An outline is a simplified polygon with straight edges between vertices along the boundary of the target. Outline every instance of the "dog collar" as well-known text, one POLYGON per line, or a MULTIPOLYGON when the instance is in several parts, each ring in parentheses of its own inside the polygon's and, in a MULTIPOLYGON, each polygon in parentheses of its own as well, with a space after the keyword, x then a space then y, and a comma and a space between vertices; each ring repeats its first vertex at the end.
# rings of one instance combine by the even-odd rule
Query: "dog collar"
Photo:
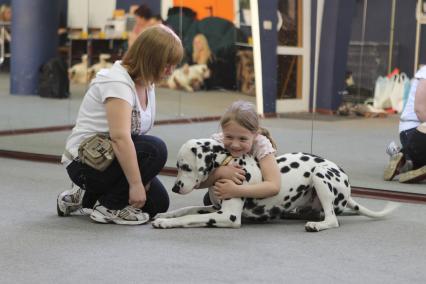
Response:
POLYGON ((221 164, 221 166, 225 166, 227 165, 232 161, 233 157, 231 156, 227 156, 223 161, 221 164))

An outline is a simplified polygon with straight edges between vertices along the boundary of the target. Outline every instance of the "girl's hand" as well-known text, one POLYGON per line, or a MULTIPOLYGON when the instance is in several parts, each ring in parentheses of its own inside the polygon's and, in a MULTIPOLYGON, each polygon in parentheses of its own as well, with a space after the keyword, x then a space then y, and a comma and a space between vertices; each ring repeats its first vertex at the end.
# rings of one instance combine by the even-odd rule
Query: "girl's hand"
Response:
POLYGON ((232 181, 236 184, 240 185, 241 184, 245 181, 245 171, 241 168, 237 166, 227 165, 226 166, 222 166, 217 169, 217 175, 218 179, 227 179, 232 181))
POLYGON ((216 182, 213 187, 213 190, 216 197, 221 200, 226 199, 237 197, 239 197, 239 185, 228 179, 221 179, 217 181, 216 182))
POLYGON ((129 189, 129 204, 136 208, 141 208, 145 205, 146 199, 146 194, 144 186, 141 184, 137 186, 130 186, 129 189))

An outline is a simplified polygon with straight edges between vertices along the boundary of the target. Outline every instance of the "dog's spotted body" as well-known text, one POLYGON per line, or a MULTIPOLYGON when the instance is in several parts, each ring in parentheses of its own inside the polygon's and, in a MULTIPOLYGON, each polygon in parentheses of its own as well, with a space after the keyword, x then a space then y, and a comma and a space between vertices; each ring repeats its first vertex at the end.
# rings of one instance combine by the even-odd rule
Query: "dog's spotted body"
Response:
MULTIPOLYGON (((303 153, 282 154, 276 158, 281 174, 281 191, 276 195, 265 199, 237 198, 225 200, 212 206, 202 206, 188 207, 169 212, 158 214, 152 224, 156 228, 191 227, 240 227, 242 218, 260 221, 265 221, 278 218, 286 218, 288 214, 295 211, 323 212, 323 220, 315 222, 307 222, 305 226, 307 231, 318 231, 339 226, 336 214, 342 213, 346 206, 360 214, 370 217, 377 218, 385 216, 393 210, 395 206, 391 206, 379 212, 373 212, 356 203, 350 196, 351 189, 347 176, 342 169, 332 162, 314 155, 303 153)), ((209 173, 214 169, 220 166, 222 162, 228 155, 222 144, 212 139, 192 139, 183 145, 178 154, 178 175, 172 191, 183 194, 188 193, 208 178, 209 173)), ((232 163, 240 165, 246 172, 246 183, 257 183, 261 181, 262 177, 259 165, 252 156, 246 155, 238 158, 233 158, 232 163)))

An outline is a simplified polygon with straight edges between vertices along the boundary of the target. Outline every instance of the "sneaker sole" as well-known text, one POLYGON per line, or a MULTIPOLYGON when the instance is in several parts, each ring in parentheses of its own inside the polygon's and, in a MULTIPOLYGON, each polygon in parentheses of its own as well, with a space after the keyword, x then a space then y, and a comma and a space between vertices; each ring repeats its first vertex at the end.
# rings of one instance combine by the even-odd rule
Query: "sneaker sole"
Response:
POLYGON ((389 181, 393 179, 397 173, 398 171, 398 169, 402 164, 404 160, 404 157, 402 153, 398 153, 395 157, 390 160, 388 165, 385 169, 384 174, 384 179, 385 181, 389 181))
POLYGON ((421 181, 425 179, 426 179, 426 166, 424 166, 420 168, 415 170, 409 171, 400 175, 399 182, 404 183, 413 183, 421 181))
MULTIPOLYGON (((60 197, 58 197, 57 202, 57 215, 60 217, 67 217, 71 216, 72 213, 82 209, 77 205, 65 207, 65 209, 61 209, 61 207, 59 204, 60 201, 59 200, 60 197)), ((86 213, 82 212, 82 215, 89 215, 86 213)))
POLYGON ((59 208, 59 204, 57 204, 57 215, 60 217, 66 217, 70 215, 68 214, 67 214, 61 211, 60 206, 59 208))
POLYGON ((95 210, 90 214, 90 218, 94 221, 96 222, 105 224, 112 223, 120 225, 140 225, 148 222, 149 221, 149 217, 148 216, 145 220, 131 221, 124 220, 120 218, 114 219, 107 218, 101 213, 95 210))
POLYGON ((70 216, 70 212, 69 211, 65 209, 66 210, 62 210, 59 205, 60 200, 61 196, 60 194, 57 199, 57 215, 60 217, 65 217, 70 216))

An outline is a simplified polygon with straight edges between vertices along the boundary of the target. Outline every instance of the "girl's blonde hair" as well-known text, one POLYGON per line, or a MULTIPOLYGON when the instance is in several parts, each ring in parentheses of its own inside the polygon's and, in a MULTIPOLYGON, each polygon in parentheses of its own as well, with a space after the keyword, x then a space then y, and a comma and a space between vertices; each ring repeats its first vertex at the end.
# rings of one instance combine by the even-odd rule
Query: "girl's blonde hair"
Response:
POLYGON ((193 40, 193 48, 192 59, 195 65, 196 64, 207 64, 212 55, 212 53, 209 46, 207 38, 202 34, 196 34, 193 40), (202 44, 202 48, 201 50, 197 48, 196 49, 195 43, 194 45, 196 39, 200 40, 202 44))
POLYGON ((179 64, 183 57, 184 52, 181 41, 177 35, 169 28, 161 24, 146 28, 140 35, 139 35, 124 56, 121 63, 126 67, 129 74, 133 80, 140 80, 145 84, 155 83, 160 81, 165 69, 165 68, 179 64))
POLYGON ((272 138, 269 131, 266 128, 260 127, 258 115, 253 104, 246 101, 240 100, 232 103, 230 107, 226 110, 220 121, 221 128, 224 128, 229 122, 233 121, 237 123, 241 126, 254 133, 257 133, 266 136, 270 141, 274 149, 277 149, 276 143, 272 138))

